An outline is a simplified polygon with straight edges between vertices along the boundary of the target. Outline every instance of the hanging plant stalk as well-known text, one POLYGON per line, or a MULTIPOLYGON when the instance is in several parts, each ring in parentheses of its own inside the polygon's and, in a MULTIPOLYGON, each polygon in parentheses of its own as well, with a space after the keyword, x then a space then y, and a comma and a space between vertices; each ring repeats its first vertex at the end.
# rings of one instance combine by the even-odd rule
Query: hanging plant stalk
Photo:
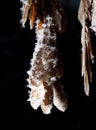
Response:
POLYGON ((96 31, 96 1, 94 0, 81 0, 80 3, 78 14, 78 18, 82 26, 81 36, 82 50, 82 75, 84 79, 84 90, 87 96, 88 94, 89 96, 90 84, 92 81, 92 63, 94 63, 94 57, 92 47, 91 37, 90 33, 91 29, 94 31, 96 31))
POLYGON ((23 7, 21 8, 22 12, 22 18, 21 22, 23 27, 24 27, 27 20, 29 19, 30 25, 30 29, 32 29, 36 24, 35 28, 36 32, 36 38, 37 42, 35 43, 35 47, 32 59, 30 64, 31 66, 29 71, 28 72, 28 76, 29 76, 27 80, 28 82, 28 87, 30 88, 29 97, 28 102, 29 100, 32 107, 33 108, 37 110, 40 106, 43 112, 43 113, 47 114, 51 113, 51 110, 54 104, 60 111, 65 111, 67 107, 67 102, 63 88, 64 89, 59 80, 63 74, 63 68, 60 57, 58 53, 57 45, 56 40, 56 32, 62 32, 65 30, 66 24, 66 19, 59 0, 21 0, 22 4, 23 2, 23 7))

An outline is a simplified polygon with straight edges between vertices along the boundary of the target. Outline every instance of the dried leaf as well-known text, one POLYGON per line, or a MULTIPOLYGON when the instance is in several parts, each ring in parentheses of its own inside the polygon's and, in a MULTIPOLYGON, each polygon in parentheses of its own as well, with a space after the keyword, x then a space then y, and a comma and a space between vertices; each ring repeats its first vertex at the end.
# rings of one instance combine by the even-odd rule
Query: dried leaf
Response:
POLYGON ((21 7, 22 14, 22 18, 20 22, 21 22, 23 27, 24 27, 26 22, 28 18, 28 13, 30 9, 32 2, 32 0, 20 0, 22 3, 22 9, 21 7))
POLYGON ((92 14, 91 27, 91 28, 95 33, 96 31, 96 0, 92 0, 92 7, 91 5, 92 9, 91 10, 92 14))
POLYGON ((31 9, 30 8, 29 18, 30 24, 30 28, 33 29, 36 18, 37 8, 36 9, 36 5, 37 4, 33 3, 31 9))
POLYGON ((92 76, 91 63, 93 63, 94 56, 93 55, 92 46, 90 32, 90 24, 89 24, 91 21, 91 15, 92 17, 91 10, 92 10, 91 7, 92 1, 88 0, 84 1, 85 0, 81 0, 80 3, 78 14, 78 18, 82 26, 81 36, 82 52, 82 75, 84 78, 84 90, 87 96, 88 94, 89 96, 89 85, 91 81, 92 83, 92 76))
POLYGON ((54 105, 58 108, 56 109, 60 109, 59 110, 64 112, 67 108, 67 102, 66 98, 63 88, 63 86, 58 82, 57 81, 54 85, 53 90, 53 101, 54 105))
POLYGON ((48 85, 44 80, 43 82, 44 87, 45 91, 45 94, 44 99, 41 105, 41 110, 42 108, 43 113, 47 114, 51 113, 51 111, 53 104, 53 95, 52 86, 48 86, 48 85))

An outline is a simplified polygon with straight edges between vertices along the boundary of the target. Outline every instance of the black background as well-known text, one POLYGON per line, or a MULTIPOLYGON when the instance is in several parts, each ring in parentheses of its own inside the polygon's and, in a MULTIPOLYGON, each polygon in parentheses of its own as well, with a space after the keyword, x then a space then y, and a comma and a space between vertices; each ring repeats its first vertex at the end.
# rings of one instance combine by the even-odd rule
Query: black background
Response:
MULTIPOLYGON (((39 127, 39 129, 55 129, 55 127, 59 129, 71 129, 71 128, 75 129, 86 128, 94 129, 96 128, 95 124, 96 120, 96 69, 96 63, 92 66, 93 74, 93 81, 90 87, 90 97, 86 96, 83 89, 83 80, 81 76, 81 26, 77 18, 78 8, 79 4, 79 0, 62 0, 62 5, 66 13, 67 21, 67 27, 65 32, 61 34, 57 34, 58 50, 61 56, 63 64, 64 73, 61 79, 62 84, 64 85, 64 89, 67 95, 68 103, 68 108, 65 113, 58 111, 54 106, 50 115, 44 115, 40 108, 37 110, 33 110, 30 105, 26 100, 28 99, 28 89, 26 86, 27 82, 26 81, 27 76, 26 72, 30 67, 29 63, 34 49, 34 43, 36 42, 34 29, 31 31, 27 25, 26 28, 22 28, 20 23, 21 15, 20 9, 21 5, 19 0, 8 0, 7 2, 3 1, 0 5, 0 113, 1 121, 4 121, 3 129, 5 126, 13 128, 22 126, 22 130, 25 124, 28 130, 28 127, 36 129, 39 127)), ((96 37, 92 31, 92 39, 94 47, 94 53, 96 56, 96 37)), ((95 60, 96 62, 96 57, 95 60)))

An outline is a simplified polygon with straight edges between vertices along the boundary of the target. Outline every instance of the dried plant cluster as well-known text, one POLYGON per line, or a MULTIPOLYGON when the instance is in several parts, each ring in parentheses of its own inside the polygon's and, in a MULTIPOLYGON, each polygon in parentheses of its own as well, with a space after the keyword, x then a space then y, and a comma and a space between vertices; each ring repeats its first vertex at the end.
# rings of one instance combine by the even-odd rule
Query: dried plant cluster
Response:
POLYGON ((60 2, 59 0, 23 0, 22 3, 23 3, 23 7, 21 8, 22 12, 22 19, 21 21, 23 26, 24 26, 28 18, 29 20, 31 29, 35 26, 37 43, 35 43, 35 47, 32 59, 30 65, 31 63, 31 67, 28 73, 29 76, 27 80, 28 82, 28 86, 31 90, 29 93, 29 97, 28 101, 30 101, 31 106, 35 109, 36 109, 40 106, 43 112, 43 113, 47 114, 51 113, 51 110, 53 105, 57 107, 60 111, 65 111, 67 107, 67 101, 64 92, 63 87, 59 81, 63 73, 63 69, 59 54, 58 55, 58 51, 56 41, 56 32, 61 32, 65 30, 66 22, 65 18, 64 13, 61 7, 60 2))
MULTIPOLYGON (((27 80, 28 82, 28 86, 30 89, 28 102, 29 100, 32 107, 37 110, 40 106, 43 112, 43 113, 47 114, 51 113, 51 110, 54 104, 60 111, 65 111, 67 107, 67 100, 64 92, 63 87, 59 81, 63 74, 63 68, 62 64, 58 51, 56 40, 56 34, 57 32, 61 33, 61 32, 65 31, 66 25, 66 20, 63 9, 62 8, 60 0, 19 0, 21 1, 23 5, 21 9, 22 13, 22 17, 21 21, 23 28, 25 25, 27 20, 29 20, 30 30, 31 28, 32 30, 35 25, 36 34, 36 38, 37 42, 35 43, 35 47, 32 59, 31 60, 30 66, 31 66, 29 71, 28 72, 28 76, 29 76, 27 80)), ((94 61, 94 56, 93 56, 91 39, 90 35, 90 31, 92 30, 96 33, 96 0, 81 0, 78 12, 78 18, 82 26, 81 38, 82 48, 82 76, 84 79, 84 88, 86 95, 89 95, 89 90, 90 82, 92 82, 92 74, 91 65, 94 61)))

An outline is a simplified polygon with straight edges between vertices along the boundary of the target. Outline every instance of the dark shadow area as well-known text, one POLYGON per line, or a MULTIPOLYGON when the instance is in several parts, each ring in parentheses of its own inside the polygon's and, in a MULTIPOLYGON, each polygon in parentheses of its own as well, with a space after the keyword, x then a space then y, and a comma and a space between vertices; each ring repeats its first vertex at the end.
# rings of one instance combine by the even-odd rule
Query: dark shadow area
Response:
MULTIPOLYGON (((35 30, 30 30, 29 27, 22 28, 19 21, 21 17, 20 9, 21 3, 17 0, 12 0, 4 2, 0 5, 0 97, 0 110, 1 120, 5 122, 9 121, 8 126, 13 128, 12 124, 16 127, 20 128, 19 123, 22 127, 26 126, 26 129, 30 129, 28 127, 36 129, 39 127, 39 129, 63 129, 67 130, 72 129, 88 128, 92 129, 92 130, 96 128, 95 122, 96 114, 96 57, 95 62, 92 67, 93 73, 93 81, 90 87, 90 97, 86 96, 83 90, 83 80, 81 76, 81 26, 77 18, 77 13, 79 1, 75 6, 71 6, 71 4, 75 4, 70 0, 65 1, 65 6, 64 6, 67 18, 67 27, 65 32, 61 34, 57 34, 57 38, 58 50, 60 54, 63 63, 63 67, 64 73, 61 79, 62 84, 64 85, 64 89, 67 95, 68 103, 68 109, 64 113, 57 110, 54 106, 50 115, 44 115, 39 107, 37 111, 32 109, 30 105, 27 101, 28 97, 28 88, 26 87, 27 83, 26 81, 27 75, 27 71, 30 67, 30 62, 34 49, 34 43, 36 42, 35 35, 35 30)), ((92 31, 92 40, 94 44, 94 53, 96 56, 96 37, 92 31)), ((4 124, 3 127, 4 129, 4 124)))

